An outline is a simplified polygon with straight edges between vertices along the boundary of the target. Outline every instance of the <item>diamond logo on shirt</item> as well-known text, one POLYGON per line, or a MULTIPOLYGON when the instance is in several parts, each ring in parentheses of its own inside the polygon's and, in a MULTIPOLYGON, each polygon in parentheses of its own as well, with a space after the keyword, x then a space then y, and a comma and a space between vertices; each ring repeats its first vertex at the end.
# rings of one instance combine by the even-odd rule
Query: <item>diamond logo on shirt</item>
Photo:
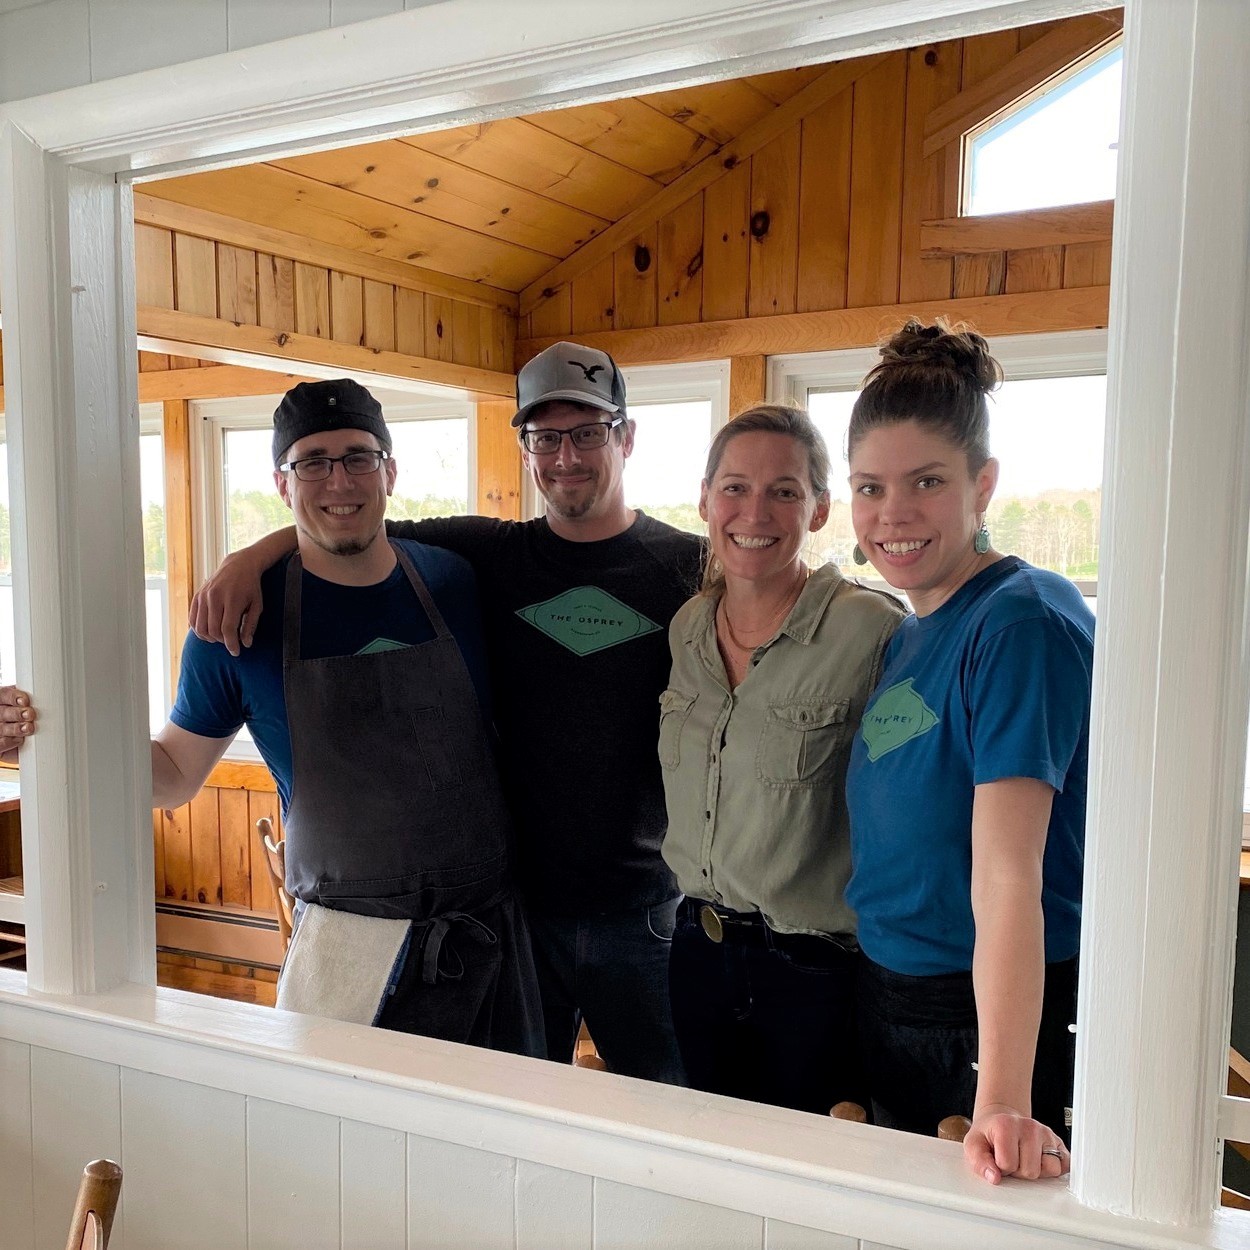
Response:
POLYGON ((861 729, 870 762, 875 762, 886 754, 927 733, 939 723, 938 717, 913 687, 913 679, 910 678, 885 690, 862 716, 861 729))
POLYGON ((565 592, 545 602, 518 609, 517 614, 558 643, 579 656, 585 656, 655 632, 661 627, 597 586, 582 586, 565 592))

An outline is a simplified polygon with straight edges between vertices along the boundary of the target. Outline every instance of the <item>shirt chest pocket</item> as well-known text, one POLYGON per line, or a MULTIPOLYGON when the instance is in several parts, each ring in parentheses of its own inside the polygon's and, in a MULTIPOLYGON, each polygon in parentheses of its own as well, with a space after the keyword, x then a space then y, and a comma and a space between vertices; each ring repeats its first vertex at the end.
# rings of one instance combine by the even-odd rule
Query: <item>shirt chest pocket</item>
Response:
POLYGON ((680 764, 681 734, 697 697, 672 689, 666 689, 660 696, 659 756, 662 767, 668 770, 675 770, 680 764))
POLYGON ((760 779, 768 784, 781 787, 804 787, 829 782, 836 760, 844 762, 849 739, 849 699, 802 699, 769 704, 761 734, 757 758, 757 771, 760 779))

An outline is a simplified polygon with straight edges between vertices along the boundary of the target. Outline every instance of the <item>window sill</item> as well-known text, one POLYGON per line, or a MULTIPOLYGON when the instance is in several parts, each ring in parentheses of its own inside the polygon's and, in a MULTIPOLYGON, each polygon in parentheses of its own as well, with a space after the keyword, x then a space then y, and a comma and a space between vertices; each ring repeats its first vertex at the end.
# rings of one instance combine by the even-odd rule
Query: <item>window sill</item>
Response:
POLYGON ((1065 1243, 1165 1249, 1250 1247, 1250 1220, 1221 1211, 1199 1228, 1164 1227, 1085 1210, 1060 1182, 988 1186, 967 1173, 957 1145, 517 1057, 134 984, 95 996, 62 996, 29 992, 22 974, 0 968, 0 1037, 368 1123, 893 1246, 1055 1247, 1065 1243))

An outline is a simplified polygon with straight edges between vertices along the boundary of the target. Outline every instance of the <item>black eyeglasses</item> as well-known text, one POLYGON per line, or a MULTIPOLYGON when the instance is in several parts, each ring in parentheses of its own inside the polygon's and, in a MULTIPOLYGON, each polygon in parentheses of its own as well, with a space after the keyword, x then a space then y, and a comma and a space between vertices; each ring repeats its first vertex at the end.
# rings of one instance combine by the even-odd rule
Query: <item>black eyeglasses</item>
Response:
POLYGON ((528 428, 522 430, 520 436, 525 449, 533 454, 551 454, 558 451, 565 436, 569 437, 575 448, 585 451, 601 448, 607 443, 611 430, 624 423, 625 418, 619 415, 610 420, 583 424, 566 431, 540 428, 536 429, 528 428))
POLYGON ((335 464, 342 464, 346 473, 353 475, 366 475, 377 471, 381 464, 390 457, 388 452, 380 450, 356 451, 339 457, 314 456, 288 462, 279 466, 280 471, 293 471, 298 479, 304 481, 324 480, 330 476, 335 464))

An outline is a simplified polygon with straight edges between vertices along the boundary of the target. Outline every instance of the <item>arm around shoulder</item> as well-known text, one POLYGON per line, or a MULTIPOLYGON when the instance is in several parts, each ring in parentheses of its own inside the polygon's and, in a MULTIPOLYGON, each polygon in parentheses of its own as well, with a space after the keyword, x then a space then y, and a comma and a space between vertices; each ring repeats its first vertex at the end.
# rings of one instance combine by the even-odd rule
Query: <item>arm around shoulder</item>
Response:
POLYGON ((232 655, 238 655, 242 646, 251 646, 263 607, 260 582, 263 572, 297 546, 296 528, 289 526, 263 537, 248 547, 227 555, 217 570, 195 594, 189 612, 189 626, 203 641, 223 643, 232 655))

